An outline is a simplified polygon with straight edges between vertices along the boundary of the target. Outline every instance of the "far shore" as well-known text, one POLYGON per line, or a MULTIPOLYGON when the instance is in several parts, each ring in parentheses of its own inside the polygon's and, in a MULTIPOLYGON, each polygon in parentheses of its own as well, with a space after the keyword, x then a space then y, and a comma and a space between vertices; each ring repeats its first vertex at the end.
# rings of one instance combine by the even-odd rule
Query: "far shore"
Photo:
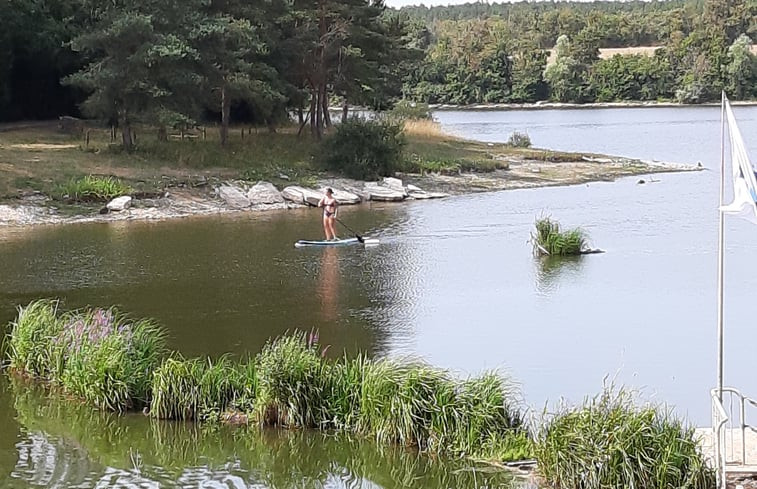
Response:
MULTIPOLYGON (((596 156, 579 161, 551 162, 533 160, 511 161, 509 169, 485 173, 461 173, 453 175, 429 174, 398 174, 405 188, 421 188, 421 194, 410 192, 406 198, 391 203, 397 205, 425 198, 441 198, 483 192, 572 185, 614 180, 625 177, 638 176, 637 184, 654 184, 657 180, 652 175, 661 173, 699 171, 704 169, 700 166, 637 160, 624 158, 596 156), (434 197, 423 197, 424 193, 434 197)), ((213 184, 195 187, 188 185, 167 189, 163 195, 155 198, 134 199, 131 207, 122 211, 100 214, 101 206, 78 206, 61 209, 60 203, 38 193, 0 203, 0 228, 93 222, 129 221, 156 221, 206 215, 275 211, 307 207, 304 202, 289 201, 255 204, 241 209, 220 198, 218 189, 222 186, 232 186, 243 190, 252 186, 257 182, 233 180, 227 181, 216 180, 213 184)), ((344 179, 336 176, 321 179, 310 190, 317 192, 326 187, 341 191, 355 192, 357 188, 382 184, 344 179)), ((359 194, 361 200, 357 206, 372 202, 359 194)))
MULTIPOLYGON (((602 109, 633 108, 687 108, 710 107, 720 107, 720 102, 710 102, 699 104, 684 104, 676 102, 650 101, 597 102, 591 103, 565 103, 542 101, 544 102, 526 103, 475 104, 467 105, 441 104, 430 104, 429 109, 436 111, 447 111, 454 110, 475 111, 498 110, 557 110, 602 109)), ((757 106, 757 101, 732 101, 731 106, 757 106)))
POLYGON ((574 185, 639 175, 639 184, 654 183, 654 178, 641 176, 659 173, 702 170, 700 166, 585 153, 576 153, 467 140, 444 133, 439 125, 427 120, 405 124, 406 139, 405 157, 417 165, 393 178, 375 182, 352 180, 324 172, 313 159, 318 150, 317 143, 309 138, 300 138, 290 127, 275 133, 252 133, 250 128, 236 127, 226 149, 220 147, 213 131, 202 132, 189 139, 171 134, 166 142, 150 140, 150 127, 141 128, 142 144, 133 154, 126 153, 111 142, 110 131, 90 125, 84 135, 61 131, 54 120, 44 123, 7 125, 0 135, 0 227, 21 227, 50 224, 136 220, 159 220, 237 212, 280 211, 317 203, 325 188, 332 187, 343 205, 380 201, 398 203, 475 193, 541 187, 574 185), (129 193, 117 203, 105 201, 89 204, 72 203, 63 189, 71 182, 89 175, 117 179, 124 183, 129 193))

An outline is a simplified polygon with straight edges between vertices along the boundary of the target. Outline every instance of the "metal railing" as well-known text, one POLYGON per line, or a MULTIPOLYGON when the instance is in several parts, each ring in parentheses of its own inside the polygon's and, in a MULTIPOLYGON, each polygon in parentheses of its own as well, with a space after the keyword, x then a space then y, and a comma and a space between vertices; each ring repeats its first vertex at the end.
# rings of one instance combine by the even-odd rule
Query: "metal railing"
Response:
POLYGON ((757 400, 745 396, 737 389, 725 386, 722 390, 722 401, 719 397, 717 389, 711 389, 713 441, 715 452, 715 461, 718 473, 718 487, 725 489, 725 476, 727 465, 741 466, 748 465, 746 435, 747 430, 757 433, 757 427, 750 425, 746 422, 746 406, 757 407, 757 400), (740 441, 740 454, 737 454, 736 440, 740 441), (738 410, 734 417, 734 409, 738 410))

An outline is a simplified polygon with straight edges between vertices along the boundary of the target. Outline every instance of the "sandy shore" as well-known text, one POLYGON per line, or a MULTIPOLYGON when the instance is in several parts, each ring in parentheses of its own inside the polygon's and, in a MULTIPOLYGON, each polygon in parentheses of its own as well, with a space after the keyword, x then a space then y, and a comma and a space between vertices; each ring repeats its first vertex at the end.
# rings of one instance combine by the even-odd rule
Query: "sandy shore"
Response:
MULTIPOLYGON (((609 157, 584 157, 582 161, 558 162, 517 159, 511 159, 509 170, 499 170, 489 173, 464 173, 452 175, 429 174, 425 175, 404 174, 400 175, 405 185, 412 184, 427 191, 457 195, 481 192, 540 187, 571 185, 600 181, 611 181, 621 177, 670 172, 695 171, 703 169, 697 166, 609 157)), ((34 194, 0 204, 0 227, 20 227, 36 225, 133 220, 159 220, 180 218, 197 215, 221 214, 235 212, 260 212, 303 207, 297 203, 288 202, 273 204, 254 205, 241 211, 228 205, 218 196, 215 187, 208 186, 201 188, 168 188, 163 197, 151 199, 134 199, 131 208, 124 211, 99 214, 100 207, 81 207, 61 209, 56 202, 40 194, 34 194)), ((320 180, 318 187, 332 186, 336 188, 348 181, 338 178, 320 180)), ((654 183, 654 178, 640 178, 639 183, 654 183)), ((350 187, 361 186, 364 182, 349 181, 350 187)))

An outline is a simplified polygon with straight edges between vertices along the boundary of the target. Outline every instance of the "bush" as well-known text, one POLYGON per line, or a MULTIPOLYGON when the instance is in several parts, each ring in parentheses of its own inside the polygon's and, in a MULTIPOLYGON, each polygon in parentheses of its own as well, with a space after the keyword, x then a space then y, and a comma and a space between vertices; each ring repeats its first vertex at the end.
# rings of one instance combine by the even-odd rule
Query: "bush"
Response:
POLYGON ((105 202, 122 195, 130 194, 134 190, 116 178, 110 177, 89 176, 73 180, 59 187, 55 196, 60 199, 75 202, 105 202))
POLYGON ((375 180, 382 177, 391 176, 399 169, 402 163, 402 152, 405 142, 401 125, 388 119, 370 120, 352 118, 346 122, 335 126, 335 132, 327 137, 322 144, 320 159, 322 164, 326 169, 341 173, 350 178, 366 180, 375 180))
POLYGON ((516 131, 510 135, 508 140, 507 145, 514 147, 521 148, 527 148, 531 147, 531 142, 530 138, 527 133, 516 131))
POLYGON ((607 389, 599 396, 587 402, 581 407, 563 412, 555 416, 536 441, 536 455, 540 473, 551 487, 577 487, 588 489, 615 487, 661 488, 682 487, 700 489, 715 487, 715 477, 712 469, 707 466, 698 446, 694 429, 685 426, 666 411, 655 407, 635 407, 631 396, 622 390, 616 393, 607 389))

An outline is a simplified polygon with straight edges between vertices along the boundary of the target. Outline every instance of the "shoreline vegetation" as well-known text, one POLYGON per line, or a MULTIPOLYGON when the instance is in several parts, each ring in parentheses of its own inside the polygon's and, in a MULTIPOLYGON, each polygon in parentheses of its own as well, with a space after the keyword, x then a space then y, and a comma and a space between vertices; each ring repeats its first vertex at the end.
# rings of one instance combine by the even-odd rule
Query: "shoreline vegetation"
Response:
POLYGON ((57 121, 6 127, 0 135, 0 227, 122 220, 157 220, 233 212, 281 210, 300 207, 327 186, 340 191, 337 197, 343 205, 372 201, 407 201, 479 192, 608 181, 626 176, 702 169, 694 166, 584 153, 574 153, 467 140, 444 133, 432 120, 408 120, 404 122, 403 143, 395 179, 374 181, 343 178, 339 170, 325 170, 319 161, 322 153, 321 143, 291 128, 272 133, 246 127, 234 127, 224 148, 219 146, 216 131, 197 129, 167 134, 167 141, 156 140, 152 126, 138 128, 139 143, 131 154, 112 143, 110 130, 76 120, 74 129, 57 121), (129 196, 127 205, 102 214, 110 197, 129 196), (295 189, 295 193, 286 192, 287 186, 295 189))
POLYGON ((539 420, 529 422, 513 380, 494 371, 460 380, 447 371, 413 360, 371 359, 366 356, 328 358, 315 333, 296 332, 269 341, 258 355, 236 360, 229 357, 188 359, 167 350, 164 331, 151 319, 135 320, 112 309, 61 310, 56 300, 37 300, 20 309, 5 343, 9 371, 33 385, 43 383, 87 405, 115 412, 140 411, 155 419, 318 430, 374 439, 379 444, 401 446, 427 453, 500 464, 536 458, 536 476, 551 487, 672 487, 711 488, 715 477, 702 452, 694 431, 664 407, 637 404, 632 394, 608 385, 600 395, 576 407, 562 409, 539 420))

